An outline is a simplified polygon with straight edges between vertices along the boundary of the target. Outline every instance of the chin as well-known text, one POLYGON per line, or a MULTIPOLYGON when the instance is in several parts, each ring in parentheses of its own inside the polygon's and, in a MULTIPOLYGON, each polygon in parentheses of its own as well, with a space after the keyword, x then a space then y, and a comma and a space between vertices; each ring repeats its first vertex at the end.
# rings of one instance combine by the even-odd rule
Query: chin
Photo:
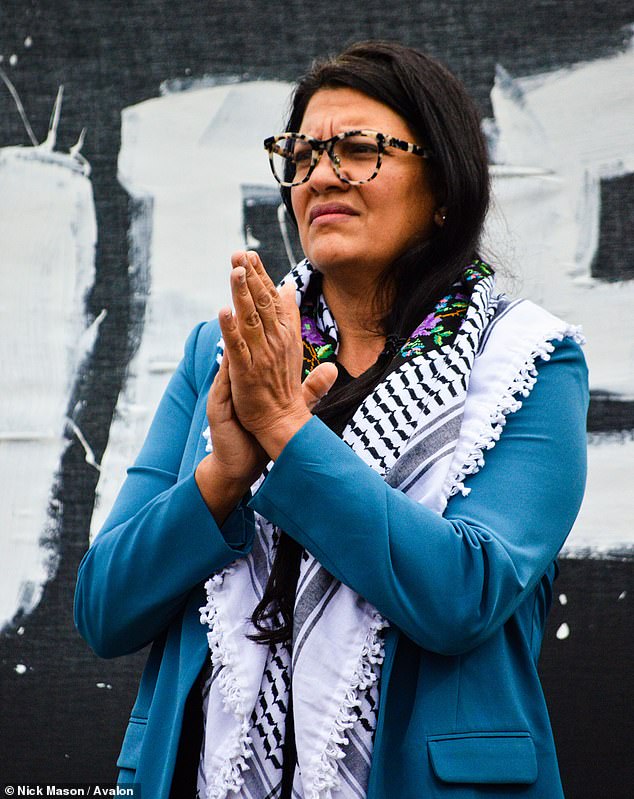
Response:
POLYGON ((351 248, 340 241, 322 241, 303 248, 307 258, 313 266, 321 272, 325 273, 332 270, 344 268, 350 265, 354 264, 358 265, 363 257, 362 251, 357 247, 351 248))
POLYGON ((352 248, 347 248, 341 247, 313 247, 303 251, 313 267, 322 274, 332 276, 337 274, 341 275, 345 274, 347 278, 356 273, 361 278, 363 283, 377 278, 383 272, 385 265, 380 259, 368 257, 371 250, 356 247, 352 248))
POLYGON ((315 253, 312 255, 307 255, 308 260, 315 269, 323 274, 331 274, 349 268, 353 265, 358 266, 360 262, 358 257, 346 257, 340 252, 335 253, 315 253))

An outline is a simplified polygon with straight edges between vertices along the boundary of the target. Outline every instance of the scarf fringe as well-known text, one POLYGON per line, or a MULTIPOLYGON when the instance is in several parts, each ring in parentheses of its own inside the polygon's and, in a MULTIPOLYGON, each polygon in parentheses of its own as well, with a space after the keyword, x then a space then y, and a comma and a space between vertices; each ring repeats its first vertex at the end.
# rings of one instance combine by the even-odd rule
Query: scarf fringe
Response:
POLYGON ((586 342, 579 326, 567 325, 564 330, 555 331, 546 336, 534 349, 496 408, 490 416, 486 430, 474 444, 463 465, 459 470, 448 475, 446 485, 450 486, 447 495, 447 499, 460 492, 465 497, 471 492, 471 488, 464 485, 465 478, 478 472, 485 464, 484 452, 493 448, 501 435, 508 416, 522 407, 522 400, 517 397, 527 398, 535 385, 538 374, 535 363, 538 358, 547 361, 555 348, 553 341, 560 341, 569 336, 580 345, 586 342))
POLYGON ((384 659, 384 642, 381 632, 391 625, 376 610, 370 626, 353 676, 330 733, 325 747, 321 754, 312 765, 313 779, 307 780, 309 786, 307 799, 331 799, 333 791, 340 787, 339 770, 339 761, 345 757, 344 747, 350 744, 346 732, 353 727, 358 718, 358 710, 361 704, 361 692, 366 690, 380 678, 380 668, 384 659))
POLYGON ((242 772, 249 768, 246 761, 251 757, 250 718, 250 711, 244 708, 244 700, 235 673, 234 666, 236 654, 231 648, 223 630, 216 598, 217 593, 222 587, 225 577, 234 573, 235 569, 228 567, 209 578, 205 585, 208 600, 207 604, 199 609, 201 622, 209 626, 207 637, 213 667, 221 669, 217 677, 218 688, 222 697, 223 707, 226 712, 234 716, 240 725, 239 734, 225 753, 225 759, 212 784, 208 784, 206 799, 224 799, 229 791, 238 792, 244 783, 242 772))

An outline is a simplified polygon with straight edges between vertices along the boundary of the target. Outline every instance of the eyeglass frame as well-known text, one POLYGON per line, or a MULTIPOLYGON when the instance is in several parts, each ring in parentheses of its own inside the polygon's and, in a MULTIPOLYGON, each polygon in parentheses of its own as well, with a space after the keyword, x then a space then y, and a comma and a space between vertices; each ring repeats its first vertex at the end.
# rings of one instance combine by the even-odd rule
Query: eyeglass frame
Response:
POLYGON ((268 137, 263 142, 264 148, 268 151, 270 167, 276 181, 283 187, 290 188, 304 184, 310 179, 324 152, 328 153, 329 161, 338 179, 349 185, 362 185, 371 181, 378 175, 382 162, 382 158, 386 147, 392 147, 428 159, 434 158, 435 153, 419 144, 409 142, 374 130, 360 129, 356 130, 345 131, 325 140, 321 140, 298 132, 286 132, 268 137), (334 153, 334 147, 337 142, 356 135, 363 135, 375 137, 378 146, 376 167, 371 176, 362 180, 351 180, 342 176, 339 171, 338 157, 334 153), (295 182, 282 181, 276 173, 273 161, 275 153, 273 147, 279 141, 292 138, 307 142, 311 148, 311 162, 306 175, 302 180, 295 182))

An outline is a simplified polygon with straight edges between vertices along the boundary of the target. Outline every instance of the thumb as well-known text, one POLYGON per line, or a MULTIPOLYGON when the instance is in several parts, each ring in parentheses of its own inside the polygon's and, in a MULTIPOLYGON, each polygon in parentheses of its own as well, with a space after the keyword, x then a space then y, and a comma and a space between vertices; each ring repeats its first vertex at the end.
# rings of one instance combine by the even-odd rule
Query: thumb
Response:
POLYGON ((302 385, 303 398, 310 411, 322 398, 331 388, 336 380, 338 373, 336 365, 330 361, 319 365, 306 377, 302 385))

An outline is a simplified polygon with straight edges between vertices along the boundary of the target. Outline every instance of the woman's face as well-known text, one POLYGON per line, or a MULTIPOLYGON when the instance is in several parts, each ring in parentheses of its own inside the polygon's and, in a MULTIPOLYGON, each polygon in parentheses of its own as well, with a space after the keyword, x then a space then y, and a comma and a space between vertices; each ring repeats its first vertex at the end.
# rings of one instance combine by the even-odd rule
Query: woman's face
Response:
MULTIPOLYGON (((323 155, 308 182, 291 188, 291 198, 305 255, 316 268, 330 278, 352 271, 365 282, 374 281, 390 263, 415 243, 426 240, 432 233, 437 204, 430 185, 429 168, 424 158, 389 147, 385 149, 379 174, 368 183, 356 186, 343 183, 335 174, 327 154, 323 155)), ((402 117, 389 107, 359 91, 347 88, 325 88, 316 92, 308 103, 300 128, 301 132, 322 140, 347 130, 368 129, 423 145, 402 117)))

